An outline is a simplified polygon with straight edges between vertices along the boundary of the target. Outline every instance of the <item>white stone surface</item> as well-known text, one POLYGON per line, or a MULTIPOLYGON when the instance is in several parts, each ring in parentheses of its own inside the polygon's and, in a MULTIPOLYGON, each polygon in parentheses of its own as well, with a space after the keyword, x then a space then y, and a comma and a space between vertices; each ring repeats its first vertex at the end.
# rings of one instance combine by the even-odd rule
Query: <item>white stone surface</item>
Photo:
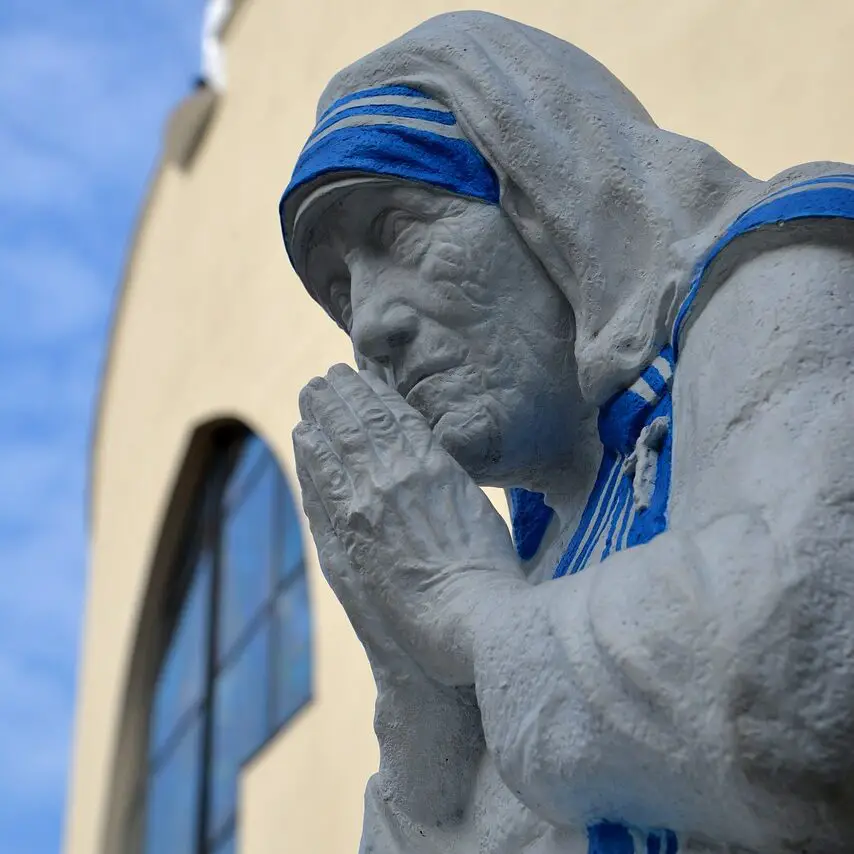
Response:
POLYGON ((294 442, 304 501, 325 574, 364 644, 375 673, 381 768, 368 786, 362 851, 563 854, 588 851, 586 825, 604 819, 677 832, 681 851, 845 853, 854 850, 854 575, 854 447, 851 442, 854 342, 854 224, 819 220, 745 238, 708 274, 673 380, 673 476, 666 531, 647 544, 622 551, 574 576, 549 578, 583 510, 602 451, 595 425, 600 405, 635 379, 668 338, 696 261, 742 210, 781 186, 842 168, 823 163, 794 169, 769 184, 753 180, 704 144, 661 131, 605 68, 563 42, 491 16, 473 13, 439 17, 341 73, 321 100, 321 110, 347 92, 404 80, 446 104, 499 175, 502 204, 493 206, 420 187, 384 182, 350 184, 301 217, 295 261, 307 285, 349 333, 362 373, 338 365, 304 389, 294 442), (531 563, 520 565, 502 522, 477 485, 520 486, 547 493, 559 531, 531 563))

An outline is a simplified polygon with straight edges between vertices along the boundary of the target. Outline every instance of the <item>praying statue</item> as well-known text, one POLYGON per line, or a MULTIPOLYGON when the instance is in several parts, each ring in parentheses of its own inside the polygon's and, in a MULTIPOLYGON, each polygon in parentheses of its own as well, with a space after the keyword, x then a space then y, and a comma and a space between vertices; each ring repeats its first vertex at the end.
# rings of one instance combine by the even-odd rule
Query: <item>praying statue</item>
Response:
POLYGON ((754 179, 702 142, 661 129, 617 78, 581 50, 541 31, 490 14, 470 12, 435 18, 338 73, 320 98, 317 119, 279 206, 287 253, 306 290, 351 339, 357 370, 338 364, 303 389, 294 443, 303 501, 322 569, 365 649, 378 687, 375 722, 381 760, 365 794, 361 854, 852 854, 854 836, 854 167, 823 162, 797 166, 766 182, 754 179), (480 487, 506 490, 512 531, 480 487))

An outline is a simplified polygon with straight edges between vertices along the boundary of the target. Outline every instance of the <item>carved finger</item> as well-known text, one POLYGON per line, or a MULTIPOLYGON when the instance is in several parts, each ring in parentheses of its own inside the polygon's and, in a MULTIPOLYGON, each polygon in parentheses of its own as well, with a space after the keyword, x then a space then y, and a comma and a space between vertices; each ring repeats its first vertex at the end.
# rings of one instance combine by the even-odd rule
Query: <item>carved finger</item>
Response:
MULTIPOLYGON (((301 489, 303 504, 317 551, 321 570, 327 582, 345 611, 353 628, 366 650, 372 664, 388 667, 395 661, 402 660, 404 655, 388 632, 366 592, 358 574, 352 566, 326 512, 320 496, 309 473, 303 465, 297 464, 297 474, 301 489)), ((416 666, 411 662, 406 664, 407 668, 416 666)))
POLYGON ((300 396, 300 408, 305 419, 316 424, 326 436, 332 449, 348 468, 354 466, 362 469, 371 465, 369 461, 372 455, 371 442, 354 411, 327 380, 323 378, 315 378, 303 390, 300 396))
POLYGON ((405 400, 397 391, 369 372, 360 372, 359 379, 373 391, 377 397, 386 407, 399 425, 403 435, 411 448, 418 453, 422 453, 434 444, 432 431, 426 419, 412 407, 405 400))
POLYGON ((298 456, 296 468, 301 490, 303 504, 324 576, 344 606, 348 608, 350 602, 356 599, 356 587, 361 587, 343 544, 338 535, 313 477, 304 460, 298 456))
POLYGON ((300 485, 303 508, 309 522, 310 532, 319 552, 328 542, 337 541, 337 536, 322 501, 309 472, 302 460, 298 458, 296 466, 297 477, 300 485))
POLYGON ((320 495, 309 473, 303 465, 297 464, 297 474, 301 489, 303 505, 309 522, 311 534, 317 550, 321 569, 326 579, 344 606, 348 607, 348 600, 352 599, 354 580, 351 576, 352 570, 344 548, 340 542, 325 508, 320 495))
POLYGON ((329 380, 353 408, 373 440, 379 455, 387 454, 396 456, 402 453, 423 452, 433 441, 432 432, 427 421, 394 390, 373 373, 366 371, 357 373, 345 365, 335 365, 328 373, 329 380))
POLYGON ((346 365, 335 365, 328 373, 328 381, 359 422, 363 431, 369 439, 373 453, 386 465, 393 463, 402 454, 408 453, 410 449, 405 431, 399 420, 372 386, 365 382, 361 376, 346 365))
POLYGON ((334 529, 338 530, 346 521, 348 508, 353 492, 353 485, 348 473, 341 460, 332 448, 324 432, 317 425, 304 421, 294 427, 293 440, 298 470, 304 471, 303 478, 307 475, 319 496, 324 509, 334 529))

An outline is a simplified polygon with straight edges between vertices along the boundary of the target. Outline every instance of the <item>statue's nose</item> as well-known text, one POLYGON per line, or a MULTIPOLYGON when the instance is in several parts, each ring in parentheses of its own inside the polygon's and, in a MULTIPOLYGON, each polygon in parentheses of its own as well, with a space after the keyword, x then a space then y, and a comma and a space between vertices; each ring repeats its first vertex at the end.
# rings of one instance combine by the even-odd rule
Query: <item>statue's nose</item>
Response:
POLYGON ((418 327, 418 318, 416 312, 410 307, 399 302, 389 303, 380 299, 372 300, 368 299, 354 309, 350 335, 354 348, 365 357, 384 367, 392 367, 403 358, 407 347, 415 340, 418 327))

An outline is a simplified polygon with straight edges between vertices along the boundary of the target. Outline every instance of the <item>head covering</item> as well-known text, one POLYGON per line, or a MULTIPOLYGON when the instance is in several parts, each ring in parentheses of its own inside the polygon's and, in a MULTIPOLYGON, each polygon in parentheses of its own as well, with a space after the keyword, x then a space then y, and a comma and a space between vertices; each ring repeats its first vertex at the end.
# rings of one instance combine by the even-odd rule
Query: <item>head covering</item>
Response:
POLYGON ((309 289, 293 230, 300 207, 318 186, 357 175, 416 181, 501 206, 573 308, 576 320, 575 354, 583 393, 597 405, 631 383, 664 346, 699 252, 713 241, 738 199, 758 184, 706 144, 659 129, 635 97, 602 65, 577 48, 549 34, 488 13, 462 12, 437 16, 337 74, 320 99, 317 125, 302 153, 279 210, 290 258, 309 289))
POLYGON ((441 103, 408 86, 380 86, 355 92, 338 99, 322 113, 300 156, 286 196, 313 185, 326 176, 339 176, 342 172, 371 174, 430 184, 453 193, 497 204, 500 198, 497 177, 476 147, 465 138, 452 112, 441 103))

